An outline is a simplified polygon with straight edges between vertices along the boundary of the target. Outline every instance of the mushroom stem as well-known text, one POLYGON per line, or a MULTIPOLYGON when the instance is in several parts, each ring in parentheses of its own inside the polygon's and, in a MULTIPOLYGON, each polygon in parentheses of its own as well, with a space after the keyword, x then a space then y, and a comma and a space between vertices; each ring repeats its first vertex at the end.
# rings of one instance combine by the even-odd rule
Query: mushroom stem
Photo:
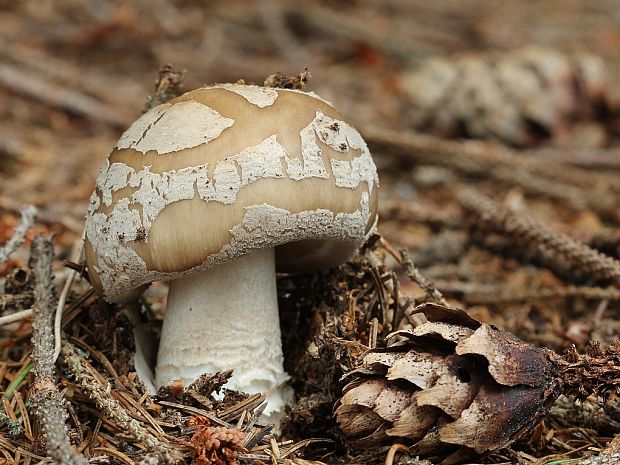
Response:
POLYGON ((173 380, 180 380, 186 386, 203 374, 233 369, 233 376, 225 387, 249 393, 264 393, 267 397, 268 405, 265 413, 271 420, 283 411, 290 389, 282 385, 289 377, 284 371, 277 301, 274 248, 268 248, 245 255, 219 267, 170 282, 166 313, 161 335, 156 372, 156 385, 160 387, 168 384, 173 380))

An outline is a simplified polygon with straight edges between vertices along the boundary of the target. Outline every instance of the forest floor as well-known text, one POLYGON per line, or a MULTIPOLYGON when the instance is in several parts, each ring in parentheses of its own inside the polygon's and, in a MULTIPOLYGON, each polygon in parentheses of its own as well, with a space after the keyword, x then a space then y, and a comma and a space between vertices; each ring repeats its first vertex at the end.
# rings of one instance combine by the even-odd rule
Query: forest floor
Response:
MULTIPOLYGON (((161 66, 167 63, 184 72, 183 87, 186 91, 210 83, 243 81, 260 84, 275 71, 295 76, 307 66, 312 76, 306 88, 329 100, 357 127, 369 145, 380 174, 379 236, 362 256, 338 270, 302 277, 278 277, 286 364, 299 398, 279 439, 257 420, 263 397, 229 393, 221 403, 209 396, 225 382, 225 376, 203 379, 200 385, 148 397, 136 381, 132 365, 133 336, 127 310, 107 304, 95 295, 86 279, 76 279, 66 293, 62 325, 67 342, 54 382, 67 400, 69 439, 92 463, 167 463, 176 452, 199 463, 239 461, 258 463, 426 463, 405 452, 392 457, 388 446, 364 452, 349 449, 336 429, 331 408, 340 395, 340 377, 355 361, 308 357, 310 345, 331 343, 327 332, 349 348, 346 356, 358 355, 404 325, 406 308, 432 299, 435 288, 451 306, 465 309, 472 317, 510 332, 528 343, 560 353, 574 346, 583 353, 594 341, 607 348, 620 331, 620 59, 620 18, 615 1, 546 0, 539 2, 368 0, 285 2, 236 0, 204 2, 157 0, 117 1, 0 1, 0 245, 16 235, 23 205, 35 205, 39 211, 25 241, 0 268, 0 317, 31 308, 44 276, 45 246, 29 250, 36 233, 53 234, 53 271, 58 295, 68 278, 81 271, 79 253, 84 217, 97 173, 121 133, 142 113, 161 66), (226 453, 199 446, 196 431, 214 435, 214 426, 244 431, 243 440, 231 439, 226 453), (539 82, 523 91, 520 83, 501 78, 501 70, 523 65, 539 82), (430 285, 400 264, 408 255, 430 285), (341 328, 352 298, 354 327, 341 328), (458 84, 442 88, 440 80, 452 74, 458 84), (440 73, 421 72, 433 58, 440 73), (521 50, 534 44, 540 48, 524 59, 521 50), (434 106, 423 107, 437 92, 444 93, 434 106), (102 405, 113 397, 115 408, 102 405), (173 451, 155 445, 174 444, 173 451), (71 368, 72 357, 82 360, 71 368)), ((512 446, 467 459, 467 463, 566 463, 620 451, 620 405, 614 392, 586 395, 583 401, 561 396, 541 423, 512 446)), ((36 392, 32 372, 32 317, 0 327, 0 389, 4 410, 0 415, 0 463, 29 464, 44 460, 46 445, 28 407, 36 392)), ((157 333, 165 304, 166 286, 156 283, 141 300, 141 316, 157 333)))

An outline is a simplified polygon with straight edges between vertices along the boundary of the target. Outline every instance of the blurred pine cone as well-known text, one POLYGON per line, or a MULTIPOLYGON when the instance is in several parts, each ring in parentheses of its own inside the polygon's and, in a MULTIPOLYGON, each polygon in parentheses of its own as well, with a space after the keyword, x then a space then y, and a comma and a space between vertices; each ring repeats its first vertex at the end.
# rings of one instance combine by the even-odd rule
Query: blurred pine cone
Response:
POLYGON ((342 433, 355 446, 364 448, 391 443, 396 440, 412 445, 411 453, 425 456, 459 454, 473 451, 480 453, 506 446, 538 424, 561 391, 560 368, 562 363, 554 352, 530 346, 509 333, 472 319, 463 311, 434 304, 424 304, 416 309, 426 321, 412 330, 399 331, 390 336, 387 348, 373 350, 362 358, 362 366, 345 375, 348 382, 335 411, 337 422, 342 433))
POLYGON ((602 59, 590 54, 568 56, 553 50, 537 47, 529 47, 505 54, 467 54, 448 59, 431 59, 412 72, 404 73, 402 81, 402 89, 405 95, 405 111, 408 124, 419 130, 428 131, 444 137, 497 138, 508 144, 521 147, 531 146, 548 139, 561 144, 572 137, 570 132, 577 127, 581 136, 576 142, 585 145, 601 145, 605 140, 605 129, 600 123, 614 126, 611 116, 615 91, 610 84, 607 69, 602 59))

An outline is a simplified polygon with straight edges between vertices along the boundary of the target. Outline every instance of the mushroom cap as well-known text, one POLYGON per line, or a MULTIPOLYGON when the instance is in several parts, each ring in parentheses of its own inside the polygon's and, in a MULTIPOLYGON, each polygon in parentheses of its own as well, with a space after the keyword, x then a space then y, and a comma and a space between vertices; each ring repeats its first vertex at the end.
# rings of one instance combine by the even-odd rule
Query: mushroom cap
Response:
POLYGON ((124 301, 152 281, 177 279, 210 268, 261 248, 276 247, 276 263, 279 271, 310 271, 339 265, 352 255, 372 232, 377 220, 377 172, 368 148, 359 133, 327 102, 312 93, 239 84, 221 84, 192 91, 154 108, 140 117, 120 138, 100 171, 86 217, 86 260, 91 281, 97 290, 111 301, 124 301))

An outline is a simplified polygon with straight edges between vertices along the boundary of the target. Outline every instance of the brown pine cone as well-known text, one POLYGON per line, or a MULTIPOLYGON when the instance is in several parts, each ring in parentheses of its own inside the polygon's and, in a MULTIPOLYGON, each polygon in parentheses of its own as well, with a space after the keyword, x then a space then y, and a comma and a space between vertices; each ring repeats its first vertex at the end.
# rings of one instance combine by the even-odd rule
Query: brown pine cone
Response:
POLYGON ((437 454, 442 456, 474 450, 479 453, 504 447, 535 426, 546 413, 561 391, 559 377, 561 362, 555 353, 526 344, 511 334, 474 320, 463 311, 428 303, 417 308, 425 322, 411 330, 398 331, 390 336, 387 348, 373 350, 363 357, 361 366, 345 375, 348 382, 335 411, 337 422, 342 433, 355 446, 365 448, 399 441, 412 445, 411 453, 426 456, 437 454))
MULTIPOLYGON (((550 138, 560 142, 569 137, 571 131, 579 122, 608 120, 613 98, 606 67, 601 59, 591 54, 568 56, 552 50, 538 47, 529 47, 505 54, 466 54, 447 59, 431 59, 414 71, 404 74, 401 87, 405 96, 406 117, 409 124, 419 130, 428 131, 446 137, 496 138, 514 146, 529 146, 550 138)), ((589 144, 598 145, 605 139, 602 128, 590 125, 582 133, 589 144)))

